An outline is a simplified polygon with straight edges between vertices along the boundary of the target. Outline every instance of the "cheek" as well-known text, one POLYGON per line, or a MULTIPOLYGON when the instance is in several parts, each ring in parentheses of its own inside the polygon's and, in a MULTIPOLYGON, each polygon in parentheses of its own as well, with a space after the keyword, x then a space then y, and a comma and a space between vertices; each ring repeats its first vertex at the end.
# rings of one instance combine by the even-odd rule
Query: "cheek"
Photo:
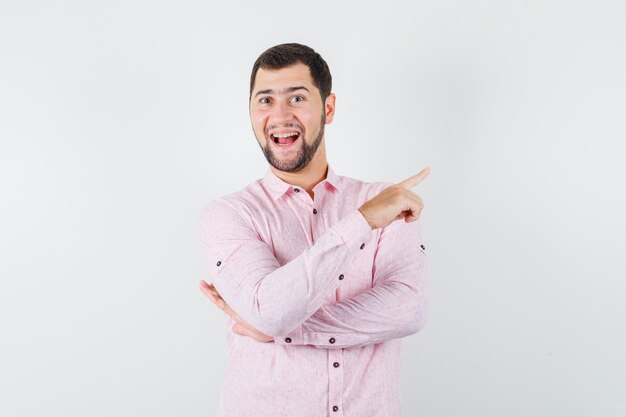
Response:
POLYGON ((267 118, 262 115, 256 114, 251 117, 253 128, 254 130, 258 135, 263 136, 264 131, 266 127, 266 119, 267 118))
POLYGON ((318 109, 307 108, 306 110, 296 113, 296 115, 300 121, 310 127, 315 126, 319 126, 320 120, 322 117, 322 112, 318 109))
POLYGON ((316 127, 319 123, 319 118, 316 118, 316 115, 310 112, 306 111, 307 112, 295 112, 294 115, 299 122, 304 125, 307 130, 309 130, 312 128, 316 127))
POLYGON ((308 131, 311 132, 316 132, 319 130, 320 126, 320 120, 322 116, 321 115, 312 116, 312 115, 305 120, 303 120, 308 131))

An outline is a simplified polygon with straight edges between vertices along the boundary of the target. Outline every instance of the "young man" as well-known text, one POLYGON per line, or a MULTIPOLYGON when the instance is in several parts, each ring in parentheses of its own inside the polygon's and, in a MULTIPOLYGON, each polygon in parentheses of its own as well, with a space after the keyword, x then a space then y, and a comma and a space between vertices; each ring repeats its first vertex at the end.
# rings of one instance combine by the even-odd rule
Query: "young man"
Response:
POLYGON ((331 91, 331 74, 325 61, 311 48, 298 44, 282 44, 269 49, 259 56, 252 69, 250 88, 250 115, 255 136, 270 166, 263 178, 234 193, 210 201, 201 219, 203 248, 212 284, 201 281, 200 289, 229 316, 231 326, 228 335, 230 350, 227 377, 221 393, 219 417, 315 417, 328 416, 367 417, 400 417, 400 338, 418 332, 425 324, 427 309, 427 260, 418 220, 423 205, 421 199, 410 190, 429 174, 428 168, 399 184, 380 182, 368 183, 335 174, 326 160, 324 127, 333 121, 336 97, 331 91))

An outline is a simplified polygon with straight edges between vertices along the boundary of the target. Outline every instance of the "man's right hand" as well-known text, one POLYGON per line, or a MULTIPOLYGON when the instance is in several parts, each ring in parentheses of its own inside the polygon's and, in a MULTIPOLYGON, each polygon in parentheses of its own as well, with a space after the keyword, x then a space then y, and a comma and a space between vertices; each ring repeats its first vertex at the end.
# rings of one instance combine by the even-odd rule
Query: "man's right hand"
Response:
POLYGON ((430 168, 426 167, 417 174, 397 184, 390 186, 373 198, 365 203, 358 209, 366 219, 372 229, 382 228, 397 220, 404 218, 407 224, 418 219, 423 208, 423 202, 421 198, 410 190, 424 180, 430 174, 430 168))
POLYGON ((210 284, 203 280, 200 280, 200 289, 212 302, 233 319, 235 323, 232 329, 234 333, 244 336, 248 336, 260 342, 270 342, 275 341, 273 337, 265 334, 256 329, 242 319, 223 299, 219 293, 215 288, 213 284, 210 284))

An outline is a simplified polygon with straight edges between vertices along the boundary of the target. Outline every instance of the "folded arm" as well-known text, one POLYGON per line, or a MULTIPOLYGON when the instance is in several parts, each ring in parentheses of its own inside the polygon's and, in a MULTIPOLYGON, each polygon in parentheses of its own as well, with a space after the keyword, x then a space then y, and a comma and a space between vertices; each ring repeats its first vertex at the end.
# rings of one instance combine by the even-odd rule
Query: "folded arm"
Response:
POLYGON ((224 198, 213 199, 205 208, 201 218, 201 230, 204 256, 215 287, 227 304, 248 323, 264 333, 273 336, 283 336, 293 331, 315 312, 342 282, 337 278, 345 271, 358 255, 362 244, 372 238, 372 229, 360 212, 356 209, 319 237, 315 243, 296 258, 281 267, 276 259, 271 247, 260 239, 254 227, 224 198))
POLYGON ((391 339, 403 337, 417 332, 424 326, 427 316, 427 302, 428 282, 427 257, 422 239, 419 221, 408 223, 397 221, 383 229, 374 259, 373 280, 373 287, 351 298, 323 305, 301 325, 284 338, 274 338, 277 344, 306 345, 332 349, 354 347, 378 343, 391 339))

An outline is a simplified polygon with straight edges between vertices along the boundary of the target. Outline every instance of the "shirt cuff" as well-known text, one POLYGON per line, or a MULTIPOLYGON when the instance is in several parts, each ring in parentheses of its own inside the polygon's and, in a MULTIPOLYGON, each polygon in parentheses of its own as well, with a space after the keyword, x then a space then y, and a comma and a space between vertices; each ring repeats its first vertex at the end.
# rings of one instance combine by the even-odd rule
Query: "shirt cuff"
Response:
POLYGON ((340 333, 318 332, 306 331, 303 324, 291 333, 284 337, 274 337, 274 343, 287 346, 292 345, 308 345, 318 348, 337 349, 348 348, 367 344, 369 339, 367 335, 354 333, 350 334, 340 333))
POLYGON ((286 336, 274 337, 274 343, 281 345, 291 345, 289 344, 299 345, 303 344, 302 325, 301 325, 286 336))
POLYGON ((353 258, 359 254, 360 250, 364 249, 370 240, 372 236, 373 231, 365 218, 358 209, 353 209, 355 210, 332 227, 332 228, 341 238, 348 248, 353 258))

